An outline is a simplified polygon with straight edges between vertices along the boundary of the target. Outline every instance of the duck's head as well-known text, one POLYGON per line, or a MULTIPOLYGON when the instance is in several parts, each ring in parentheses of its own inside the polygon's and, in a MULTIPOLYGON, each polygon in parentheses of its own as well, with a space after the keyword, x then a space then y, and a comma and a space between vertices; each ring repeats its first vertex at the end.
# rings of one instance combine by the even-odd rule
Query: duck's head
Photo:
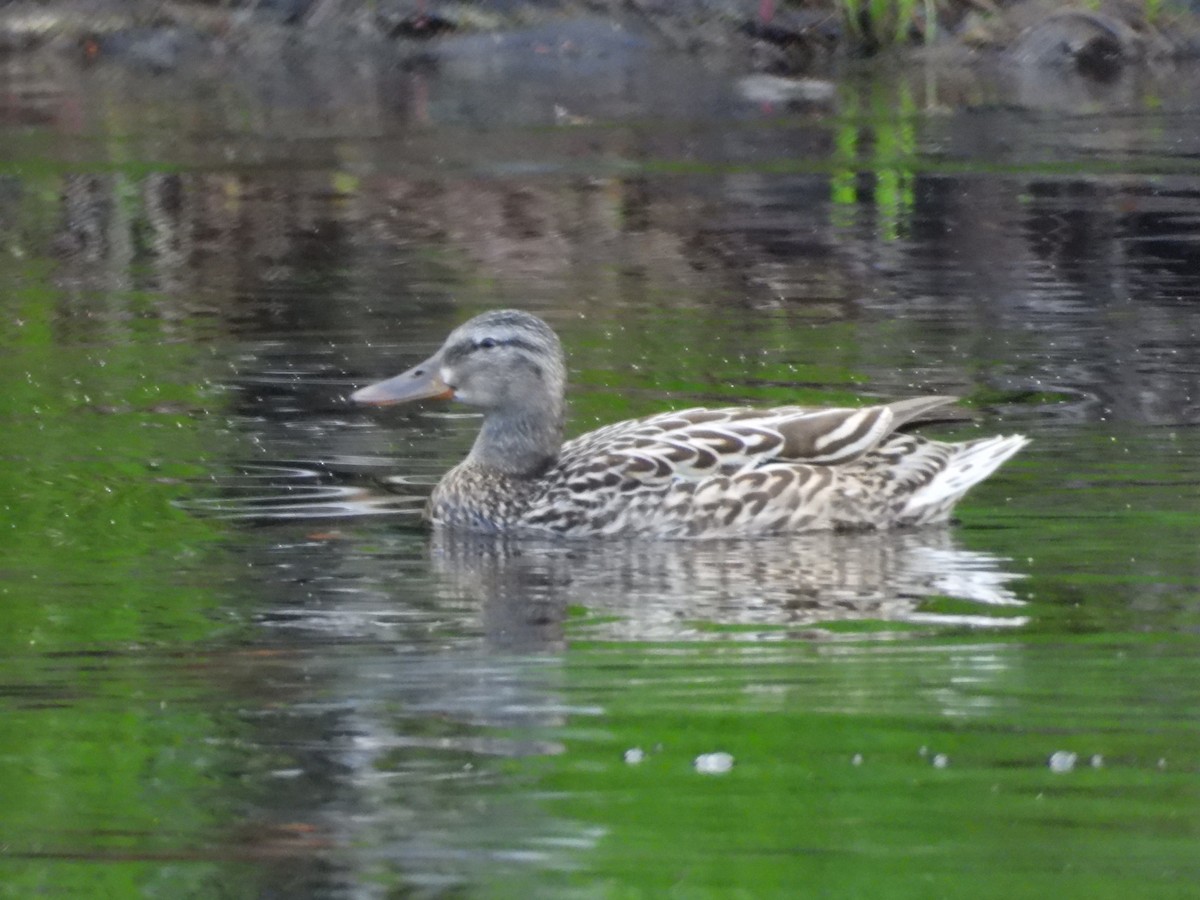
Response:
POLYGON ((565 367, 560 342, 548 325, 536 316, 517 310, 502 310, 482 314, 457 327, 433 356, 401 374, 358 390, 350 397, 355 402, 374 405, 386 405, 432 398, 452 398, 487 411, 514 413, 533 407, 560 407, 565 383, 565 367))
POLYGON ((559 339, 544 321, 530 314, 513 309, 482 314, 454 330, 435 354, 402 374, 356 391, 351 399, 363 404, 384 405, 430 398, 453 398, 484 410, 485 419, 469 460, 475 464, 513 476, 535 476, 553 462, 561 445, 564 413, 565 364, 559 339))

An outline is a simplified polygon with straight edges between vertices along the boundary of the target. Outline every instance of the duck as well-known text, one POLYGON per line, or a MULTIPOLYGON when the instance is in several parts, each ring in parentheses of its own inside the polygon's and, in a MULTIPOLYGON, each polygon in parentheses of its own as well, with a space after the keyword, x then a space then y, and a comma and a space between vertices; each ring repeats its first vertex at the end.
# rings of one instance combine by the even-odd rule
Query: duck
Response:
POLYGON ((400 374, 356 390, 350 397, 357 404, 381 406, 434 399, 452 399, 482 411, 482 425, 468 456, 443 476, 429 498, 426 515, 435 527, 505 535, 574 538, 625 537, 675 539, 742 538, 813 531, 863 531, 948 523, 958 501, 1029 442, 1019 433, 946 443, 915 434, 904 427, 939 418, 958 398, 942 395, 916 397, 859 407, 804 406, 688 408, 610 424, 564 442, 566 367, 561 340, 544 320, 523 310, 505 309, 481 313, 453 330, 433 355, 400 374))

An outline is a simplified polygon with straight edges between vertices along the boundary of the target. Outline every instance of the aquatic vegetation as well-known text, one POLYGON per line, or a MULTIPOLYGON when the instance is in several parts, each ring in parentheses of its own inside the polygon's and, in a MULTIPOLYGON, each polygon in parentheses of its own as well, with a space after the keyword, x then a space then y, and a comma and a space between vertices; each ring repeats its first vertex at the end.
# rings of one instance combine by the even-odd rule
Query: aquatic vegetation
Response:
POLYGON ((936 39, 938 31, 938 17, 937 0, 838 0, 838 7, 848 31, 855 41, 868 50, 878 49, 908 42, 915 35, 920 35, 924 41, 931 42, 936 39))

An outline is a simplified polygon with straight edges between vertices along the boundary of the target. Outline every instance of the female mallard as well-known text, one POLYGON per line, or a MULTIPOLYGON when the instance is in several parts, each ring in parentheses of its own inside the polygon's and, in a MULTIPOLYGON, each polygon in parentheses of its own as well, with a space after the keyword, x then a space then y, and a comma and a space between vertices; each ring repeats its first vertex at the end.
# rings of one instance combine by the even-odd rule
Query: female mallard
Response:
POLYGON ((353 393, 355 402, 380 405, 430 398, 453 398, 481 409, 485 419, 469 456, 444 476, 430 497, 429 516, 438 525, 492 532, 569 536, 636 535, 672 538, 738 537, 809 530, 883 528, 945 522, 959 498, 1028 443, 1022 435, 1000 436, 959 443, 936 442, 897 430, 956 399, 937 395, 856 409, 803 407, 691 409, 616 423, 563 443, 565 368, 560 342, 545 321, 523 311, 507 310, 482 314, 455 329, 434 356, 401 374, 353 393))

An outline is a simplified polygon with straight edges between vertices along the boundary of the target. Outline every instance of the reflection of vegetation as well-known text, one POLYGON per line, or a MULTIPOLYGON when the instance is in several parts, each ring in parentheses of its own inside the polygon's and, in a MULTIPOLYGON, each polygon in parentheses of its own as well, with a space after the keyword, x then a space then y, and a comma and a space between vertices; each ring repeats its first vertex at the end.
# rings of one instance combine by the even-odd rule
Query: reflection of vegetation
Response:
POLYGON ((184 616, 194 637, 207 633, 212 627, 178 577, 179 564, 197 553, 213 536, 208 527, 172 509, 173 481, 198 472, 194 464, 206 455, 184 403, 197 400, 192 389, 171 382, 190 352, 184 344, 146 341, 137 327, 125 330, 130 342, 94 345, 58 336, 65 324, 55 314, 56 293, 40 279, 34 266, 26 266, 16 279, 23 287, 10 295, 11 315, 0 372, 5 388, 0 401, 8 457, 0 472, 0 488, 11 527, 2 548, 7 572, 36 577, 39 588, 26 607, 13 597, 6 608, 9 625, 2 638, 19 648, 33 631, 43 640, 91 643, 149 638, 155 622, 126 619, 154 610, 170 617, 174 639, 184 616), (147 567, 158 562, 168 579, 157 602, 143 607, 118 602, 68 606, 48 617, 48 595, 56 585, 104 582, 117 586, 144 581, 147 567), (19 626, 21 610, 29 615, 27 629, 19 626), (137 569, 139 579, 127 579, 125 569, 137 569))
POLYGON ((1181 429, 1163 443, 1161 435, 1112 426, 1073 434, 1071 446, 1053 446, 1054 435, 1047 435, 1009 469, 1007 486, 983 485, 976 494, 977 504, 963 509, 964 521, 986 530, 988 549, 1019 559, 1032 575, 1028 588, 1041 608, 1029 627, 1040 634, 1094 635, 1107 640, 1116 632, 1153 633, 1163 636, 1194 631, 1200 623, 1194 590, 1200 570, 1194 539, 1200 519, 1196 509, 1193 462, 1197 457, 1196 434, 1181 429), (985 504, 999 490, 1019 512, 1022 523, 1037 522, 1037 546, 1030 546, 1027 527, 1012 528, 1012 512, 985 504))
POLYGON ((512 765, 538 777, 537 789, 555 814, 591 825, 599 844, 581 854, 577 886, 605 896, 791 896, 799 884, 812 896, 952 896, 979 891, 978 872, 991 872, 984 896, 1001 897, 1065 891, 1066 896, 1143 896, 1155 887, 1170 893, 1178 872, 1192 870, 1192 836, 1197 823, 1191 772, 1159 771, 1157 759, 1191 758, 1191 722, 1173 706, 1123 721, 1115 698, 1156 694, 1158 685, 1176 684, 1179 659, 1130 638, 1111 658, 971 636, 901 644, 873 637, 718 646, 575 645, 568 655, 568 692, 575 706, 605 710, 565 728, 565 753, 512 765), (691 764, 697 754, 719 750, 732 754, 735 767, 725 776, 699 776, 691 764), (1062 748, 1079 753, 1078 770, 1063 776, 1050 771, 1045 760, 1062 748), (646 752, 640 764, 626 764, 622 755, 633 747, 646 752), (936 754, 947 754, 946 769, 931 764, 936 754))
POLYGON ((862 380, 856 373, 859 349, 851 335, 852 323, 825 323, 819 328, 801 324, 785 315, 744 318, 732 312, 654 309, 624 312, 610 327, 623 333, 617 342, 604 335, 604 327, 575 332, 569 327, 562 332, 571 363, 571 382, 588 390, 575 393, 570 400, 577 430, 658 411, 680 403, 679 397, 702 398, 707 405, 858 404, 854 386, 862 380), (664 370, 672 373, 669 380, 662 379, 664 370))
POLYGON ((852 87, 845 91, 835 139, 838 168, 831 175, 831 198, 837 218, 844 223, 851 218, 836 211, 843 208, 850 214, 858 207, 857 183, 861 173, 869 173, 874 180, 872 187, 873 208, 878 219, 878 234, 884 240, 893 240, 900 236, 902 222, 913 211, 917 139, 916 131, 917 108, 909 85, 902 80, 898 87, 873 79, 866 89, 870 91, 865 111, 852 87))
POLYGON ((44 254, 47 194, 33 199, 23 234, 8 237, 21 252, 0 254, 3 312, 0 322, 0 415, 4 433, 4 457, 0 472, 0 506, 4 510, 0 573, 4 628, 0 630, 6 700, 0 754, 6 761, 0 783, 5 808, 6 852, 132 857, 98 866, 29 865, 7 868, 0 896, 26 897, 48 892, 65 896, 191 896, 214 871, 205 865, 176 868, 137 861, 134 856, 202 845, 227 813, 211 802, 209 780, 218 755, 206 742, 216 730, 210 716, 193 705, 195 687, 170 682, 148 648, 184 646, 213 634, 214 525, 192 519, 171 507, 182 478, 196 474, 213 445, 203 418, 188 414, 199 403, 197 353, 188 343, 168 339, 144 296, 111 293, 67 299, 53 285, 44 254))

